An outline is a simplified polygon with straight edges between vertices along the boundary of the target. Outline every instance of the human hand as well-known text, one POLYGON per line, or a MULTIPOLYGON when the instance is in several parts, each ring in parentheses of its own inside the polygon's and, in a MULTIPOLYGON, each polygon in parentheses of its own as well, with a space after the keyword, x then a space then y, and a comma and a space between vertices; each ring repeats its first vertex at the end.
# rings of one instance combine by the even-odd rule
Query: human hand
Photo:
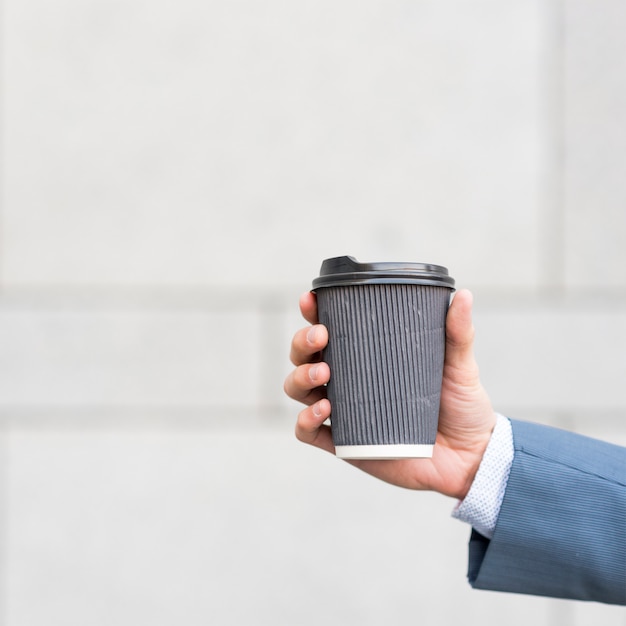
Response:
MULTIPOLYGON (((472 483, 496 422, 496 417, 487 394, 480 382, 478 369, 473 352, 474 331, 471 314, 473 297, 469 290, 460 290, 454 297, 449 309, 446 322, 446 346, 438 430, 432 458, 428 459, 368 460, 352 460, 348 462, 376 477, 398 486, 422 490, 430 490, 461 499, 465 497, 472 483)), ((321 360, 321 353, 328 341, 328 330, 318 322, 316 296, 308 291, 300 298, 300 307, 303 317, 312 325, 297 332, 292 340, 290 358, 296 367, 286 378, 284 388, 288 396, 307 405, 298 415, 295 431, 299 440, 333 453, 334 449, 330 428, 324 423, 331 413, 330 403, 326 397, 325 386, 331 375, 329 366, 321 360)))

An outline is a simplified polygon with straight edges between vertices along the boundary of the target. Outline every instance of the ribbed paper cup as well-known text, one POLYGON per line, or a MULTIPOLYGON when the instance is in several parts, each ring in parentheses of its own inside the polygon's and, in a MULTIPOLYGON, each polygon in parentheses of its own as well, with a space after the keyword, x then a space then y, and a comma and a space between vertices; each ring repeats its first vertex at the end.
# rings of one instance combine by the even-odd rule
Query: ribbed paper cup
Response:
POLYGON ((323 262, 319 277, 312 282, 317 296, 319 321, 328 328, 329 340, 323 359, 330 365, 331 375, 327 390, 331 406, 331 426, 337 457, 349 459, 423 458, 432 456, 437 429, 445 351, 445 322, 454 281, 443 266, 418 263, 360 263, 351 257, 337 257, 323 262))

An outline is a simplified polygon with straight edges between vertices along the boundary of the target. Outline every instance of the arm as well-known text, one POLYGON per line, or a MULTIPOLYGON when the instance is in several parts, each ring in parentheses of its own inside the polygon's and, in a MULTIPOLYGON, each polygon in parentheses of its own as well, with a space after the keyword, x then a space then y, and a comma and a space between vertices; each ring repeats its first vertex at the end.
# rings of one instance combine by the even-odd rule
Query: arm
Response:
POLYGON ((492 541, 473 531, 470 543, 469 581, 476 588, 620 604, 626 604, 626 449, 568 432, 534 424, 512 421, 514 449, 514 458, 492 541))
MULTIPOLYGON (((625 506, 624 501, 625 449, 593 441, 570 433, 514 422, 514 458, 492 541, 474 531, 470 544, 470 583, 477 588, 560 597, 624 603, 625 506), (605 466, 607 454, 612 461, 605 466)), ((462 290, 456 294, 449 310, 446 325, 446 351, 437 439, 432 459, 389 461, 349 461, 359 468, 392 484, 413 489, 428 489, 463 500, 473 484, 496 422, 489 399, 481 384, 473 354, 472 298, 469 292, 462 290)), ((295 434, 302 441, 332 453, 334 449, 329 427, 323 424, 332 412, 324 388, 330 377, 329 367, 319 359, 328 339, 325 327, 318 324, 315 296, 307 292, 300 301, 302 313, 311 326, 296 333, 291 346, 291 359, 296 367, 285 380, 285 391, 290 397, 308 405, 298 415, 295 434)))

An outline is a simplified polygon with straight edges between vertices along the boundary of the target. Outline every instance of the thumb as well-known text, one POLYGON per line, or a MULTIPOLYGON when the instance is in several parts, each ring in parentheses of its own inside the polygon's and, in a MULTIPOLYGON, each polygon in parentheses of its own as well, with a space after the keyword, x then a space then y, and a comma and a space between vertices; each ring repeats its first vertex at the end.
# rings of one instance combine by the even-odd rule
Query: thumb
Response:
POLYGON ((453 299, 448 312, 446 322, 446 365, 462 369, 474 364, 473 345, 475 332, 472 320, 472 311, 473 297, 471 292, 465 288, 457 292, 453 299))

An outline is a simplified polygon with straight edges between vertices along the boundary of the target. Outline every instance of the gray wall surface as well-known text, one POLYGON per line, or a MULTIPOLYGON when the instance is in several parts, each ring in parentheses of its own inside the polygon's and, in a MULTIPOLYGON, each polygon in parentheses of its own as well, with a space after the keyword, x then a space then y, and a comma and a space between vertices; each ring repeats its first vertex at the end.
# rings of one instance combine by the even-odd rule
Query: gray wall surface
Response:
POLYGON ((498 411, 626 444, 626 38, 626 4, 618 0, 419 0, 217 1, 175 0, 2 0, 0 26, 0 625, 353 625, 406 624, 522 625, 625 626, 623 608, 475 591, 465 583, 467 526, 449 517, 455 502, 435 494, 407 492, 375 480, 292 437, 298 406, 282 395, 290 338, 302 324, 297 303, 326 257, 350 253, 361 260, 418 261, 445 264, 460 285, 474 291, 477 352, 484 383, 498 411))

